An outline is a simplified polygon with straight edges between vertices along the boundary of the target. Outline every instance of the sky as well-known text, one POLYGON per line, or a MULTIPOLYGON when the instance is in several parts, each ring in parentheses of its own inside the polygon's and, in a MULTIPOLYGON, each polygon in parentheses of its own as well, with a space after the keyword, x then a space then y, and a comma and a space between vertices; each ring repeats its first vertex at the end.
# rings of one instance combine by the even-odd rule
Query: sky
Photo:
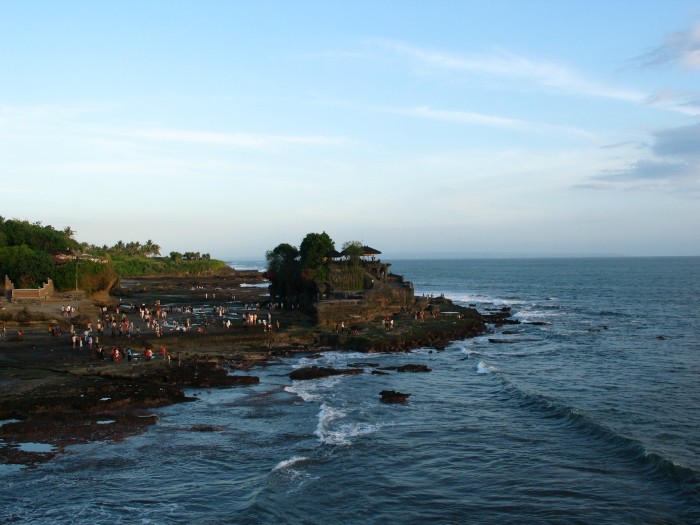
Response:
POLYGON ((630 255, 635 256, 700 255, 700 2, 683 0, 363 1, 81 1, 0 0, 0 216, 75 230, 77 240, 97 245, 153 240, 165 256, 171 251, 197 251, 226 260, 261 258, 281 242, 299 246, 306 233, 328 232, 339 250, 345 242, 358 241, 382 251, 385 257, 630 255))

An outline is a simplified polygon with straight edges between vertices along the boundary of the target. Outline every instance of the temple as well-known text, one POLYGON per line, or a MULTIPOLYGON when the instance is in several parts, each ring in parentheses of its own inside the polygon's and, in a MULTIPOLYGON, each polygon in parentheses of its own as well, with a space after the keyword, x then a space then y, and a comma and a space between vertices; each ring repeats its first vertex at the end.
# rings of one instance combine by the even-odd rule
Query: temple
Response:
POLYGON ((370 321, 380 316, 387 316, 415 305, 414 287, 410 281, 404 281, 403 277, 390 272, 391 264, 382 262, 377 257, 382 252, 364 245, 362 254, 353 256, 346 253, 331 252, 326 256, 324 273, 314 278, 319 295, 314 305, 318 325, 333 326, 341 322, 361 322, 370 321))

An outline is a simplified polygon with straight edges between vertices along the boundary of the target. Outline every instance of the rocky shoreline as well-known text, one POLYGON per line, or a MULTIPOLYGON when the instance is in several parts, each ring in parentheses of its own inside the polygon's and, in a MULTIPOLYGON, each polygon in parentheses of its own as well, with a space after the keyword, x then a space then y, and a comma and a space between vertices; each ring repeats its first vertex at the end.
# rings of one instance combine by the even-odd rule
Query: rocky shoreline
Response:
POLYGON ((421 309, 429 305, 431 314, 418 318, 412 310, 396 313, 391 331, 381 320, 347 328, 341 332, 316 326, 311 318, 299 310, 266 309, 266 289, 257 285, 263 278, 255 272, 225 278, 220 276, 189 278, 151 278, 127 281, 117 296, 92 298, 67 295, 39 305, 2 305, 0 321, 7 331, 0 345, 0 464, 34 464, 52 459, 70 445, 95 441, 117 441, 139 433, 158 419, 151 409, 171 404, 190 401, 185 392, 186 388, 238 387, 258 383, 258 378, 250 371, 282 356, 339 349, 368 352, 401 352, 420 347, 445 348, 449 342, 485 333, 487 323, 508 322, 508 311, 483 316, 475 310, 458 306, 443 298, 420 301, 421 309), (83 331, 89 322, 94 323, 104 308, 134 323, 140 329, 129 337, 103 334, 98 344, 107 348, 131 348, 139 359, 116 361, 95 358, 95 349, 73 349, 69 335, 71 324, 76 331, 83 331), (163 330, 159 337, 142 322, 135 305, 154 305, 167 304, 172 317, 196 317, 197 329, 185 332, 172 329, 163 330), (233 304, 268 314, 275 324, 272 331, 238 322, 227 328, 224 322, 207 313, 220 306, 233 304), (72 317, 62 317, 61 310, 65 301, 76 304, 72 317), (25 443, 49 445, 48 449, 25 447, 25 443), (150 348, 155 358, 147 362, 143 357, 150 348), (159 354, 162 347, 166 347, 167 357, 159 354))

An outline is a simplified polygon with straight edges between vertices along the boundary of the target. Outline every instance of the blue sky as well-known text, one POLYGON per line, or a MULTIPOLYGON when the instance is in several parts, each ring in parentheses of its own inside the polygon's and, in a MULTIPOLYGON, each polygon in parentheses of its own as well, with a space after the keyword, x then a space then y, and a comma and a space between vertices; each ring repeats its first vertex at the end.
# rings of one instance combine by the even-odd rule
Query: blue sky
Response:
POLYGON ((338 245, 357 239, 390 255, 700 255, 700 3, 687 1, 471 1, 295 2, 173 1, 123 2, 0 0, 0 215, 75 229, 78 240, 99 244, 153 239, 164 251, 206 251, 219 258, 256 258, 283 241, 298 245, 306 233, 326 231, 338 245))

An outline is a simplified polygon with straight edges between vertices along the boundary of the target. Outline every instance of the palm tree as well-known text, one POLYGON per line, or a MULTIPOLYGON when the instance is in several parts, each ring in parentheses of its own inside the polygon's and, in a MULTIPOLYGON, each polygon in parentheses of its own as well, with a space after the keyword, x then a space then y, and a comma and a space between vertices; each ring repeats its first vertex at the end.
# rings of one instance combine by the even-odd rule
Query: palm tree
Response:
POLYGON ((142 247, 142 253, 146 256, 156 256, 160 255, 160 247, 151 240, 149 239, 142 247))
POLYGON ((63 234, 69 239, 73 239, 75 232, 70 226, 66 226, 62 231, 63 234))

